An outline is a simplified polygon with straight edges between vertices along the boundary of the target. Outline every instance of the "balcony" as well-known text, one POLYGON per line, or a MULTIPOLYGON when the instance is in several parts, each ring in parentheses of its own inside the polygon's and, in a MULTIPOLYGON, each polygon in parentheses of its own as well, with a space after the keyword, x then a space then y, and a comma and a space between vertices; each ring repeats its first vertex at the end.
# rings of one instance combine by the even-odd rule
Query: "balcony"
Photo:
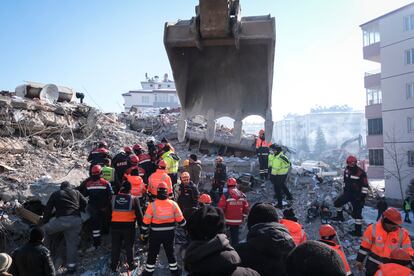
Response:
POLYGON ((380 42, 376 42, 376 43, 371 44, 363 47, 363 57, 365 60, 369 60, 375 62, 381 62, 380 57, 380 42))
POLYGON ((365 73, 364 82, 364 87, 367 88, 380 87, 381 85, 381 70, 379 69, 376 70, 368 72, 365 73))
POLYGON ((382 104, 380 103, 376 104, 367 105, 365 108, 365 117, 366 119, 381 118, 382 116, 382 104))

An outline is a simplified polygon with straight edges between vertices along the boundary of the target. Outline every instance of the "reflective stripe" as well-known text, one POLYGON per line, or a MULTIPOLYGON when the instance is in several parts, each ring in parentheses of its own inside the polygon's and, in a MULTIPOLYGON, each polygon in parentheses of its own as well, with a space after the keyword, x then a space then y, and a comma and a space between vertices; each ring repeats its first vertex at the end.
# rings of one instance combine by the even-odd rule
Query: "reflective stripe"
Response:
POLYGON ((367 255, 367 252, 361 249, 359 249, 358 253, 365 255, 367 255))
POLYGON ((173 226, 169 227, 151 227, 151 230, 156 231, 162 231, 173 230, 176 228, 173 226))
POLYGON ((383 274, 381 270, 378 270, 377 274, 378 273, 377 275, 379 276, 382 276, 383 274))
POLYGON ((87 187, 87 190, 102 189, 107 189, 107 186, 90 186, 92 187, 87 187))
POLYGON ((151 268, 155 268, 155 265, 146 264, 146 267, 151 268))
POLYGON ((147 230, 149 228, 145 226, 141 226, 142 231, 143 230, 147 230))
POLYGON ((146 267, 145 270, 145 271, 150 272, 154 272, 155 270, 155 268, 150 268, 146 267))
POLYGON ((371 244, 373 242, 364 236, 362 238, 363 241, 371 244))
POLYGON ((227 219, 224 221, 232 223, 240 223, 243 221, 241 220, 233 220, 227 219))
POLYGON ((336 210, 338 211, 342 211, 344 209, 341 207, 337 207, 336 210))
POLYGON ((100 237, 101 236, 99 232, 98 234, 93 234, 93 237, 100 237))
POLYGON ((360 225, 362 225, 363 220, 361 219, 355 219, 355 224, 360 225))
POLYGON ((400 228, 399 235, 399 240, 398 247, 402 247, 403 237, 403 230, 404 229, 400 228))
POLYGON ((411 244, 406 244, 404 245, 401 246, 402 249, 411 248, 411 244))
POLYGON ((367 193, 368 192, 368 188, 366 187, 362 187, 362 193, 367 193))
POLYGON ((350 178, 353 179, 358 179, 361 177, 358 176, 350 175, 350 178))
POLYGON ((379 265, 383 263, 382 262, 377 260, 372 257, 369 256, 368 259, 369 260, 379 265))
POLYGON ((71 267, 72 268, 76 266, 76 263, 69 263, 68 262, 67 267, 71 267))
POLYGON ((347 276, 352 274, 352 271, 348 271, 346 274, 347 276))

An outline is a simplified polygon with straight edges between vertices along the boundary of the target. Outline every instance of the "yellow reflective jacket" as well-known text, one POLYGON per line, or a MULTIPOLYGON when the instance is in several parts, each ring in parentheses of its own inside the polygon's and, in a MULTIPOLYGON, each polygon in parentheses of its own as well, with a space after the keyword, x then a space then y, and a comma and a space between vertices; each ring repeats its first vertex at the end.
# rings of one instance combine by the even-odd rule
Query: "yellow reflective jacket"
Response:
POLYGON ((271 174, 274 175, 283 175, 288 173, 291 164, 288 158, 281 152, 280 153, 276 155, 274 154, 270 154, 268 158, 268 159, 269 168, 271 168, 271 174))
POLYGON ((167 166, 166 171, 168 174, 178 173, 179 163, 180 158, 173 152, 171 150, 166 152, 160 157, 166 162, 167 166))

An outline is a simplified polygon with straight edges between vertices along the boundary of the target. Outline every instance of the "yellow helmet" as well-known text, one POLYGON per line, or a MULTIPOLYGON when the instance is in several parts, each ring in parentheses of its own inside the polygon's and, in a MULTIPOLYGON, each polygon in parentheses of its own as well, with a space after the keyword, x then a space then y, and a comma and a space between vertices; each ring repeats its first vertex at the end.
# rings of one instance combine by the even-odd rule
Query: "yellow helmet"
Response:
POLYGON ((183 161, 183 166, 189 166, 190 163, 188 159, 187 159, 183 161))

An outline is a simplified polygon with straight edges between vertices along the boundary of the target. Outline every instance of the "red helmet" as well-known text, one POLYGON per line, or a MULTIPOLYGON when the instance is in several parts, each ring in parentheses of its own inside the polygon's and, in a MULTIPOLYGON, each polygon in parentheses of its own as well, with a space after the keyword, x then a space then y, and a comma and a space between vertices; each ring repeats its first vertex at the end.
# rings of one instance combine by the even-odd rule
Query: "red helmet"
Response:
POLYGON ((397 248, 393 250, 390 255, 390 259, 395 260, 407 261, 411 261, 412 259, 409 253, 408 253, 404 250, 401 248, 397 248))
POLYGON ((132 153, 133 150, 132 149, 130 146, 125 146, 123 149, 125 153, 130 154, 128 153, 132 153))
POLYGON ((259 132, 259 134, 260 136, 264 134, 265 133, 264 129, 261 129, 259 132))
POLYGON ((100 148, 104 147, 102 148, 108 148, 108 146, 107 142, 103 141, 99 141, 98 143, 98 147, 100 148))
POLYGON ((139 163, 139 159, 137 155, 131 155, 130 158, 130 162, 135 165, 137 165, 139 163))
POLYGON ((336 235, 336 231, 333 226, 332 226, 328 224, 324 224, 320 226, 319 230, 319 234, 321 238, 326 237, 334 236, 336 235))
POLYGON ((157 143, 157 148, 162 149, 166 146, 164 145, 166 144, 160 143, 158 145, 157 143))
POLYGON ((386 218, 392 222, 398 225, 401 225, 402 223, 402 218, 400 212, 396 209, 392 207, 391 207, 386 210, 385 210, 383 214, 383 218, 386 218))
POLYGON ((347 165, 349 165, 354 164, 354 166, 357 162, 357 158, 354 156, 351 155, 347 157, 346 161, 347 165))
POLYGON ((201 194, 198 200, 200 202, 206 204, 211 204, 212 202, 210 195, 206 194, 201 194))
POLYGON ((100 165, 94 165, 91 170, 91 175, 100 175, 102 173, 102 169, 100 165))
POLYGON ((166 189, 167 191, 167 187, 168 187, 166 183, 164 182, 160 182, 158 185, 157 189, 166 189))
POLYGON ((164 160, 160 160, 158 163, 158 167, 161 169, 165 169, 167 166, 166 162, 164 160))
POLYGON ((133 146, 133 150, 135 151, 138 150, 142 150, 142 146, 140 144, 136 144, 133 146))
POLYGON ((227 185, 228 187, 232 187, 237 185, 237 182, 235 178, 229 178, 227 181, 227 185))

